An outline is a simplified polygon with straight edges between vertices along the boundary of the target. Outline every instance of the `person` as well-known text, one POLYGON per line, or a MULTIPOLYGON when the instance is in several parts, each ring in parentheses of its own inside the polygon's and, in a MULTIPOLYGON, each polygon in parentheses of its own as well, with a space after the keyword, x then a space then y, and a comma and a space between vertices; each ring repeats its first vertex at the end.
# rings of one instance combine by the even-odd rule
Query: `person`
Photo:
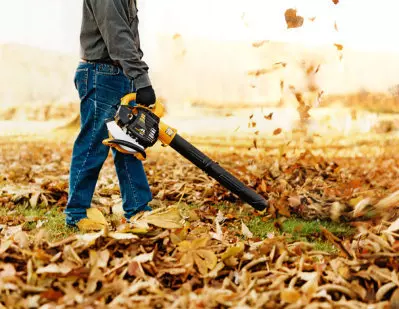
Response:
MULTIPOLYGON (((109 153, 109 148, 101 142, 108 137, 106 125, 106 120, 114 117, 122 97, 131 92, 137 92, 136 102, 148 106, 153 105, 157 99, 148 74, 149 66, 142 60, 143 53, 140 47, 140 40, 138 28, 139 20, 136 0, 84 0, 80 40, 81 48, 81 60, 76 70, 74 82, 81 101, 80 105, 81 127, 73 148, 69 179, 69 195, 65 212, 67 225, 74 226, 82 219, 87 217, 86 210, 90 207, 100 171, 109 153)), ((140 211, 151 211, 148 203, 153 199, 142 162, 137 159, 132 155, 126 155, 112 149, 113 157, 120 188, 125 216, 127 220, 140 211)))

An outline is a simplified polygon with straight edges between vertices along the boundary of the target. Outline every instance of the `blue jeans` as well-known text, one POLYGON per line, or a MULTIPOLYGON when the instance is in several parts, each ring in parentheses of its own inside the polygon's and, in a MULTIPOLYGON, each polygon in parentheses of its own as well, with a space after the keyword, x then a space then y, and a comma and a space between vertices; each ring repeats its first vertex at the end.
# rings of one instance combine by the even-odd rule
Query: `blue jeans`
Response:
MULTIPOLYGON (((81 124, 80 132, 74 144, 70 171, 69 196, 65 212, 67 225, 75 225, 80 220, 86 217, 86 209, 90 208, 94 192, 100 171, 109 153, 109 148, 101 143, 108 137, 108 133, 105 120, 114 117, 122 97, 127 94, 135 91, 133 81, 127 78, 119 67, 108 64, 90 63, 80 63, 75 73, 75 86, 78 91, 81 102, 80 106, 81 124)), ((123 154, 112 149, 113 156, 120 187, 125 215, 127 219, 139 212, 152 210, 148 205, 152 196, 142 162, 131 155, 123 154)))

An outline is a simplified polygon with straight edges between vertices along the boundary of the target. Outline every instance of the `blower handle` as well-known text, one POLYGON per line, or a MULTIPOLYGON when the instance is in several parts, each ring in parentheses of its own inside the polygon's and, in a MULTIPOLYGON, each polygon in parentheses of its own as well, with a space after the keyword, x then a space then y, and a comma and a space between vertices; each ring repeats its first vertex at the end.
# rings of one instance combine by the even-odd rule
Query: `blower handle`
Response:
MULTIPOLYGON (((163 104, 158 100, 150 107, 144 106, 139 103, 141 102, 136 102, 136 104, 142 108, 148 109, 149 110, 161 119, 164 116, 165 112, 165 108, 163 104)), ((121 99, 121 105, 126 106, 128 106, 132 101, 136 101, 137 95, 136 93, 130 93, 126 95, 121 99)), ((131 107, 134 108, 134 106, 131 107)))

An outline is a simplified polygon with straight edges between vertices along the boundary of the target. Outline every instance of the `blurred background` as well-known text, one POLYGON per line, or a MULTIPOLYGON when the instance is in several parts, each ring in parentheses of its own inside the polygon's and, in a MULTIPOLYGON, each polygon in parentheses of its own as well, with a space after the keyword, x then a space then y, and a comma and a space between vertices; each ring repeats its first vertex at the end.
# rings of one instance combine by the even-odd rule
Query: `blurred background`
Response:
MULTIPOLYGON (((399 44, 394 35, 396 14, 399 4, 394 0, 373 1, 369 0, 281 0, 277 1, 251 0, 242 1, 234 0, 138 0, 140 29, 145 61, 150 65, 150 74, 157 94, 167 105, 169 118, 184 132, 193 133, 199 128, 218 131, 222 128, 233 134, 249 131, 248 119, 258 119, 257 129, 268 135, 277 128, 283 128, 284 132, 294 129, 303 116, 297 106, 305 104, 315 131, 324 131, 328 119, 330 128, 346 133, 352 130, 370 131, 379 117, 399 110, 398 90, 399 44), (294 8, 303 19, 303 26, 296 28, 288 28, 284 13, 289 8, 294 8), (273 120, 260 123, 264 116, 274 112, 273 120), (212 126, 205 126, 203 122, 215 120, 212 126), (298 93, 303 97, 303 102, 298 102, 298 93)), ((68 123, 76 118, 80 106, 73 83, 74 72, 79 60, 79 38, 82 0, 0 0, 1 9, 0 14, 0 128, 3 133, 31 131, 68 123), (30 127, 27 121, 34 122, 30 127)))

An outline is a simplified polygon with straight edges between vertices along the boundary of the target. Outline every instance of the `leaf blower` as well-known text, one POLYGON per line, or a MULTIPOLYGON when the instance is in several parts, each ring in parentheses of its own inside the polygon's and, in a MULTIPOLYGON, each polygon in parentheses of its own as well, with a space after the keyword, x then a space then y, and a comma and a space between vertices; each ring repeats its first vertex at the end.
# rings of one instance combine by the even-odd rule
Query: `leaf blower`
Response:
POLYGON ((140 160, 144 161, 147 158, 145 149, 154 145, 159 140, 165 146, 170 146, 176 151, 211 177, 217 181, 224 187, 257 210, 261 211, 267 208, 268 204, 266 200, 227 171, 178 134, 177 130, 160 121, 165 112, 163 104, 158 101, 151 107, 145 107, 138 104, 131 107, 130 103, 136 100, 136 93, 131 93, 122 98, 121 103, 114 119, 107 120, 107 126, 109 133, 109 138, 103 141, 104 145, 114 148, 122 153, 134 155, 140 160))

